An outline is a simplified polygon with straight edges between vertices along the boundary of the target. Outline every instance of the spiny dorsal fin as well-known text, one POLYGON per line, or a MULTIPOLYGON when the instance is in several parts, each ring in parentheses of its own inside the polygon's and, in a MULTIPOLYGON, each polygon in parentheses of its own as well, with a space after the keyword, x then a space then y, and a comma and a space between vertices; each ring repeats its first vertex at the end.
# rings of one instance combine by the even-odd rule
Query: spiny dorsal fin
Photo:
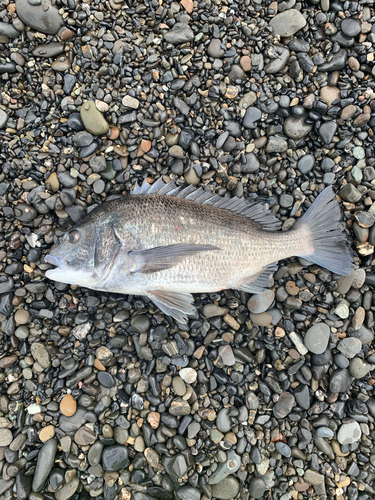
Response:
POLYGON ((141 188, 136 182, 130 194, 153 194, 173 196, 224 209, 243 216, 259 223, 264 231, 278 231, 281 227, 281 223, 279 219, 270 212, 266 205, 256 202, 249 203, 242 198, 235 197, 231 198, 222 197, 209 191, 205 191, 202 187, 198 188, 192 185, 186 186, 177 186, 174 181, 167 183, 160 177, 154 184, 150 185, 145 177, 141 188))

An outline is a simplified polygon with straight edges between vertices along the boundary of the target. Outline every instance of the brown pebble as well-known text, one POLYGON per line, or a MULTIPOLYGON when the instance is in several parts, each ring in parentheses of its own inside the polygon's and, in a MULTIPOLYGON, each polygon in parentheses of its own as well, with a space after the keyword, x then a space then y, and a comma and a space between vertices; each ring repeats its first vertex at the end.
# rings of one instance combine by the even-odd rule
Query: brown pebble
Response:
POLYGON ((115 140, 119 137, 120 131, 120 129, 116 126, 112 126, 109 138, 111 140, 115 140))
POLYGON ((94 362, 94 367, 100 371, 105 371, 106 369, 102 363, 97 357, 94 362))
POLYGON ((181 0, 180 4, 182 5, 189 14, 193 12, 194 8, 194 4, 193 0, 181 0))
POLYGON ((77 404, 75 400, 71 394, 66 394, 62 399, 60 403, 60 410, 62 414, 69 417, 75 414, 77 408, 77 404))
POLYGON ((73 31, 67 28, 64 28, 60 33, 60 38, 64 41, 70 40, 74 35, 73 31))
POLYGON ((39 439, 43 442, 45 442, 52 438, 55 434, 55 428, 52 424, 41 429, 39 433, 39 439))
POLYGON ((0 369, 5 369, 11 366, 17 361, 18 357, 15 355, 9 355, 11 356, 7 356, 0 358, 0 369))
POLYGON ((251 59, 249 56, 245 55, 240 58, 240 65, 245 72, 250 71, 252 67, 252 64, 251 59))
POLYGON ((350 58, 349 56, 348 63, 349 67, 354 71, 358 71, 360 68, 360 64, 358 60, 355 57, 351 56, 350 58))
POLYGON ((285 287, 287 291, 290 295, 294 296, 298 295, 300 289, 299 288, 295 283, 294 281, 288 281, 285 286, 285 287))
POLYGON ((14 321, 15 319, 16 324, 21 325, 27 324, 29 320, 29 312, 23 309, 18 309, 20 310, 17 310, 14 316, 14 321))
POLYGON ((364 125, 371 119, 371 116, 372 115, 363 113, 359 115, 353 120, 353 126, 356 127, 360 127, 364 125))
POLYGON ((356 106, 350 104, 343 109, 341 113, 341 118, 344 120, 350 119, 355 113, 356 111, 356 106))
POLYGON ((147 419, 150 425, 153 429, 157 429, 159 427, 160 421, 160 414, 156 412, 150 412, 147 417, 147 419))

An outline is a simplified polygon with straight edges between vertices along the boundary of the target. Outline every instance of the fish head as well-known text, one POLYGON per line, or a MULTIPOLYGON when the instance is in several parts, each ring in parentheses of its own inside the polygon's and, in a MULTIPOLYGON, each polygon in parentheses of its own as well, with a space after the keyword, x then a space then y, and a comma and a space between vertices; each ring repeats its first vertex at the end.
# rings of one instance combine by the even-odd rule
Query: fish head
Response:
POLYGON ((76 225, 65 233, 59 242, 45 258, 44 261, 57 267, 46 271, 47 278, 60 282, 90 287, 92 283, 91 277, 94 271, 94 252, 96 236, 96 232, 88 225, 76 225))
POLYGON ((95 289, 105 290, 107 286, 107 281, 119 261, 118 257, 122 249, 127 248, 126 233, 121 226, 118 214, 107 208, 112 208, 110 204, 104 204, 92 211, 81 221, 66 232, 59 242, 45 258, 46 262, 57 267, 46 272, 46 277, 53 280, 95 289))

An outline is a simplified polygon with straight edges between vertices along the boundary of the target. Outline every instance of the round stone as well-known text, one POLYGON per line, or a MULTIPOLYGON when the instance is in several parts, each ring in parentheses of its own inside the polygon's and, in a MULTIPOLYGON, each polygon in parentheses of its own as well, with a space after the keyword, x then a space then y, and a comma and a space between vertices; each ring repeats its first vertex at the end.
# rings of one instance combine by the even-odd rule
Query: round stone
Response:
POLYGON ((259 314, 264 312, 268 310, 271 306, 275 298, 275 294, 272 290, 266 289, 260 294, 256 294, 251 297, 248 302, 247 306, 251 313, 259 314))
POLYGON ((197 378, 197 372, 193 368, 187 367, 189 368, 183 368, 179 371, 179 375, 183 381, 187 383, 187 384, 191 384, 195 382, 197 378))
POLYGON ((341 445, 349 445, 359 441, 361 437, 362 432, 360 426, 358 422, 353 420, 353 421, 346 423, 342 424, 337 434, 337 439, 341 445))
POLYGON ((62 399, 60 403, 60 410, 62 414, 69 417, 74 415, 75 414, 77 409, 77 405, 76 401, 71 394, 66 394, 62 399))
POLYGON ((3 447, 9 446, 13 439, 12 433, 10 429, 4 428, 0 428, 0 440, 1 446, 5 446, 3 447))
POLYGON ((361 351, 362 347, 362 343, 360 339, 358 338, 352 337, 348 337, 350 338, 345 338, 340 341, 337 346, 337 348, 342 354, 344 356, 349 359, 353 358, 354 357, 361 351))
POLYGON ((224 479, 216 484, 212 485, 212 496, 220 500, 233 500, 237 495, 240 489, 240 485, 237 479, 232 475, 230 475, 224 479))
POLYGON ((307 349, 311 352, 315 354, 322 354, 327 348, 330 336, 330 328, 324 323, 317 323, 308 329, 305 335, 304 339, 304 343, 307 349))
POLYGON ((100 111, 96 107, 94 101, 87 101, 81 106, 80 115, 81 119, 86 130, 90 133, 97 136, 106 134, 109 130, 109 126, 107 122, 100 111))
POLYGON ((54 437, 55 433, 55 428, 53 425, 49 425, 41 429, 41 430, 39 433, 39 439, 43 442, 45 442, 54 437))
POLYGON ((23 309, 18 309, 20 310, 17 310, 14 316, 14 317, 16 324, 21 325, 27 324, 29 321, 29 312, 23 309))
POLYGON ((368 374, 371 369, 371 365, 367 363, 363 360, 361 358, 355 357, 350 361, 349 367, 349 371, 352 376, 356 379, 360 379, 364 377, 368 374))
POLYGON ((105 471, 114 472, 118 471, 125 467, 129 463, 128 456, 128 451, 125 445, 114 445, 104 448, 102 455, 102 466, 105 471))

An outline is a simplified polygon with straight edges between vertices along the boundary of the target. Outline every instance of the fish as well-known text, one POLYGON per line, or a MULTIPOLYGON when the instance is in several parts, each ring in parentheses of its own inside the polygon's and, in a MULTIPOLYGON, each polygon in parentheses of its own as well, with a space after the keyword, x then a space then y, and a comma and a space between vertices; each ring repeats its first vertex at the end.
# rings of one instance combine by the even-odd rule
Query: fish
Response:
POLYGON ((281 222, 263 203, 249 202, 242 198, 227 198, 193 186, 177 186, 174 181, 166 183, 161 177, 150 186, 146 178, 141 187, 137 183, 131 193, 102 203, 66 232, 57 245, 45 257, 44 261, 56 267, 46 270, 46 278, 105 292, 146 296, 164 313, 182 324, 186 324, 189 316, 196 314, 193 293, 211 293, 229 289, 258 294, 270 286, 278 261, 295 256, 304 258, 339 275, 348 275, 355 266, 344 232, 340 230, 341 212, 339 202, 331 186, 325 188, 289 231, 281 231, 281 222))

